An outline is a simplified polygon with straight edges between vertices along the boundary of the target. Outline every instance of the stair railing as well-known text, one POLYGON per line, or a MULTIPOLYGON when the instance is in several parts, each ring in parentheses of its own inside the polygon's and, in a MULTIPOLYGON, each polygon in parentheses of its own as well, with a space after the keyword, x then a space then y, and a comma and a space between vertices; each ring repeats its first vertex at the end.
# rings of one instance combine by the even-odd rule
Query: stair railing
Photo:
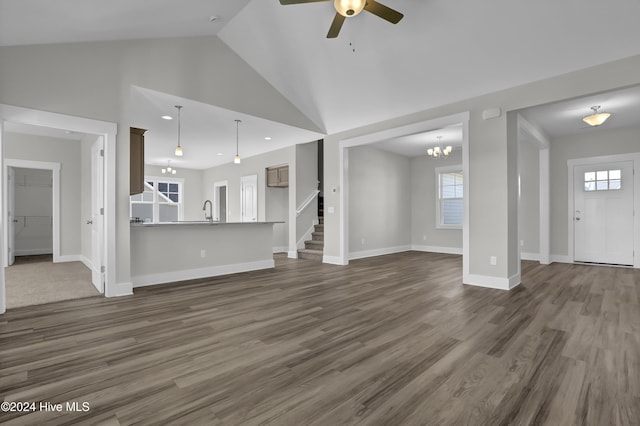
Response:
POLYGON ((310 203, 317 197, 320 192, 320 190, 314 190, 305 200, 296 210, 296 216, 299 216, 310 203))

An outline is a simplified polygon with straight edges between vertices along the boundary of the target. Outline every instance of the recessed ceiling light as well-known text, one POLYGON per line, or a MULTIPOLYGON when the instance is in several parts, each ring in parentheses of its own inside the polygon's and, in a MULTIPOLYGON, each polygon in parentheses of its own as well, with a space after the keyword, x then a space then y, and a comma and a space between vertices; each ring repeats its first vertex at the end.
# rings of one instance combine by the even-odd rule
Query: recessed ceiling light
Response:
POLYGON ((218 156, 222 156, 224 154, 220 152, 217 153, 218 156))
POLYGON ((174 118, 171 116, 165 115, 164 114, 161 118, 165 120, 171 120, 174 118))
POLYGON ((265 140, 269 141, 270 140, 273 138, 269 137, 265 137, 265 140))

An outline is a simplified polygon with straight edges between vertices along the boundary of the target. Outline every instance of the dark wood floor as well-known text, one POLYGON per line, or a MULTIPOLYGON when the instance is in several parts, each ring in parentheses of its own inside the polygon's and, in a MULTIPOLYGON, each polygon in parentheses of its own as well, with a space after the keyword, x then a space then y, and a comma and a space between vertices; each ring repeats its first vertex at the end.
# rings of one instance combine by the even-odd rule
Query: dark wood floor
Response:
POLYGON ((543 266, 523 261, 523 285, 509 292, 461 285, 461 258, 457 256, 412 252, 358 260, 345 267, 279 259, 274 270, 140 289, 133 296, 114 299, 94 298, 12 310, 0 317, 0 394, 4 401, 89 402, 89 412, 0 413, 0 423, 13 424, 224 424, 324 425, 357 424, 511 425, 532 424, 569 425, 640 424, 640 271, 621 268, 558 264, 543 266))

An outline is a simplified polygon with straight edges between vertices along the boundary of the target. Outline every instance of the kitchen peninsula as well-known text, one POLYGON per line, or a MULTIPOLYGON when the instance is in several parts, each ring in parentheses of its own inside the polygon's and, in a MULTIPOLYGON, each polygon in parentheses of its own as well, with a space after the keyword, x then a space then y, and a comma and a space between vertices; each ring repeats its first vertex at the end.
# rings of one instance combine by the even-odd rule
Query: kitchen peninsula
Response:
POLYGON ((272 240, 273 224, 279 222, 200 222, 146 223, 131 223, 131 272, 133 288, 138 287, 264 269, 273 268, 272 240))

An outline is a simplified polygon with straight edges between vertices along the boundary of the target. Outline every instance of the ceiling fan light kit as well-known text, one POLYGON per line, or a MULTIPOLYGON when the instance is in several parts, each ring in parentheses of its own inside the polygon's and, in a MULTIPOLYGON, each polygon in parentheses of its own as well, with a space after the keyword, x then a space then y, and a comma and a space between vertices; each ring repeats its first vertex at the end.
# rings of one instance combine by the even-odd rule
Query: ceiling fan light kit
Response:
MULTIPOLYGON (((393 24, 397 24, 403 17, 403 14, 380 3, 374 0, 334 0, 334 6, 336 13, 326 37, 329 38, 335 38, 337 37, 346 18, 356 17, 363 9, 393 24)), ((281 5, 301 4, 332 1, 330 0, 280 0, 281 5)))
POLYGON ((599 126, 603 124, 611 115, 611 113, 605 112, 598 112, 601 106, 592 106, 591 109, 593 113, 589 115, 582 118, 583 121, 591 126, 599 126))

